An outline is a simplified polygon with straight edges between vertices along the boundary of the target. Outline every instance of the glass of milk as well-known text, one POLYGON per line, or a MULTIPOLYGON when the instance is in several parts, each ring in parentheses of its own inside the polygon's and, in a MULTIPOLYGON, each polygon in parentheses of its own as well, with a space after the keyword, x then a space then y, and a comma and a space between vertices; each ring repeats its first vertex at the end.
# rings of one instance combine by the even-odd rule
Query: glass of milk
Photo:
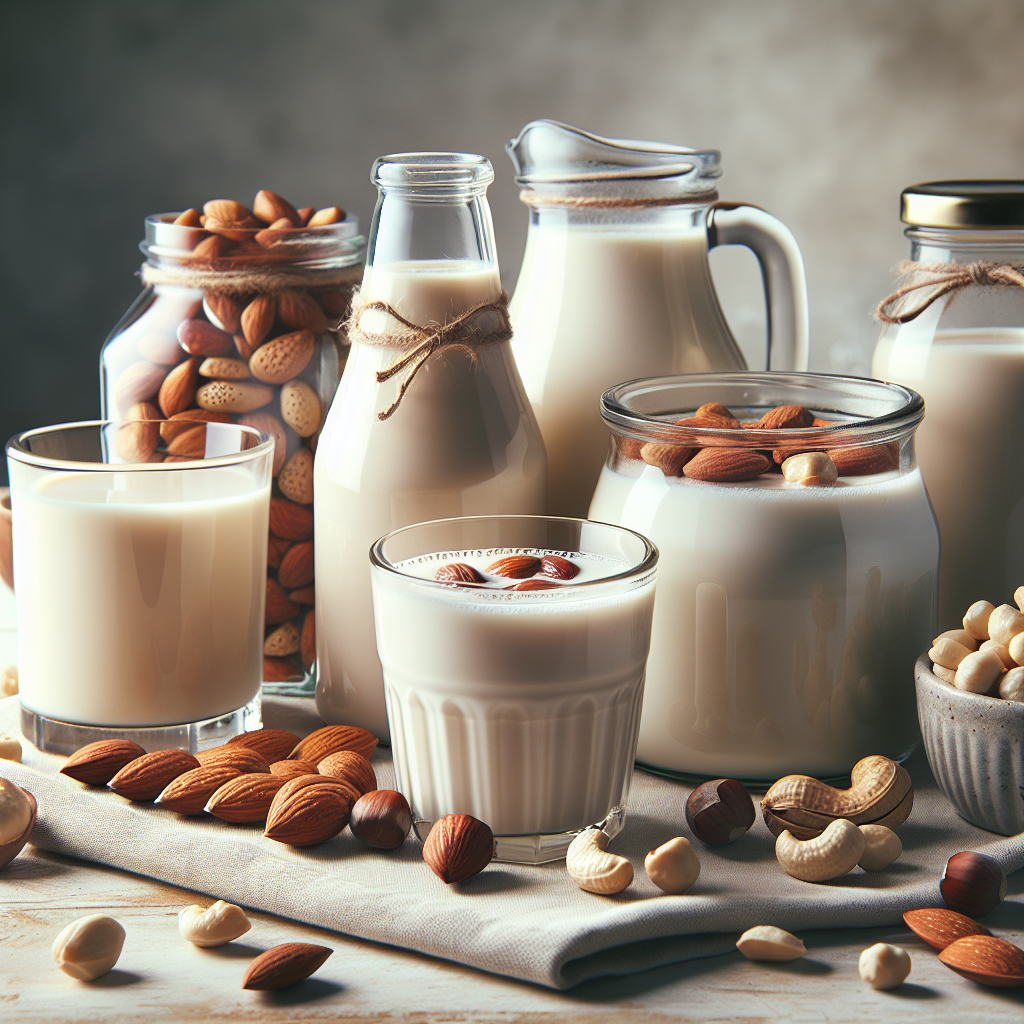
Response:
POLYGON ((602 398, 602 413, 613 440, 590 509, 590 518, 621 524, 652 538, 660 550, 659 582, 637 755, 642 766, 685 778, 731 777, 762 786, 792 772, 838 780, 868 753, 903 759, 919 741, 913 665, 935 634, 938 539, 935 521, 914 453, 914 436, 925 406, 915 391, 875 381, 825 375, 739 372, 677 376, 634 381, 609 390, 602 398), (644 461, 641 442, 765 453, 771 470, 743 482, 713 482, 674 474, 644 461), (830 452, 839 467, 851 450, 876 453, 876 467, 863 475, 844 473, 830 486, 807 486, 785 480, 771 453, 782 450, 830 452), (708 428, 679 424, 706 403, 722 403, 743 423, 750 424, 775 407, 793 405, 810 411, 819 425, 796 429, 708 428))
POLYGON ((413 809, 418 834, 425 837, 432 822, 447 813, 467 813, 487 823, 497 837, 497 859, 531 864, 560 859, 576 832, 598 824, 611 836, 621 830, 635 751, 653 611, 657 549, 645 537, 624 528, 581 520, 525 516, 495 516, 439 520, 399 529, 378 540, 370 550, 375 624, 398 784, 413 809), (468 584, 442 581, 454 565, 478 579, 468 584), (512 558, 521 567, 516 576, 503 575, 512 558), (547 574, 551 562, 562 568, 558 578, 547 574))
POLYGON ((188 454, 166 454, 165 435, 182 429, 179 421, 75 422, 16 435, 7 445, 13 515, 14 564, 17 577, 18 656, 23 734, 41 749, 67 754, 97 739, 129 738, 149 750, 176 747, 196 751, 259 725, 268 524, 273 438, 253 428, 235 424, 199 423, 190 428, 188 454), (149 431, 155 444, 149 462, 125 462, 125 452, 139 451, 138 438, 149 431))

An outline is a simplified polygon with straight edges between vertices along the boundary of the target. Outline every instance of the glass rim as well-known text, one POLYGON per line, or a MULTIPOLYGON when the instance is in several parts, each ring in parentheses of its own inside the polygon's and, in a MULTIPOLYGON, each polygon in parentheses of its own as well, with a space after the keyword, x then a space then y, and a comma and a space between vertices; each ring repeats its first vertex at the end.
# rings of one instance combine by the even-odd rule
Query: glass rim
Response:
MULTIPOLYGON (((606 425, 639 440, 655 440, 671 444, 687 444, 710 447, 793 448, 795 443, 841 448, 883 443, 910 435, 917 427, 925 415, 925 402, 920 394, 899 384, 856 376, 789 371, 735 371, 672 375, 636 379, 616 385, 603 393, 600 402, 601 415, 606 425), (837 384, 877 394, 884 393, 900 399, 900 407, 882 415, 847 421, 837 421, 828 426, 795 428, 763 429, 681 426, 673 422, 631 410, 624 403, 631 393, 649 392, 683 387, 696 389, 719 385, 805 386, 826 392, 837 384)), ((705 401, 715 401, 714 396, 705 394, 705 401)))
POLYGON ((75 421, 35 428, 15 434, 6 442, 5 451, 7 458, 22 464, 53 471, 101 473, 126 472, 167 472, 194 471, 251 462, 273 453, 274 438, 259 429, 244 424, 228 423, 212 423, 205 421, 185 421, 208 427, 233 427, 259 439, 255 446, 232 454, 172 463, 134 463, 84 462, 51 458, 34 453, 24 446, 23 441, 33 437, 65 430, 72 430, 92 427, 100 429, 123 424, 145 422, 158 424, 166 422, 182 423, 165 418, 151 420, 119 419, 75 421))
POLYGON ((417 576, 399 569, 382 554, 384 545, 398 535, 426 527, 468 522, 521 521, 588 524, 631 535, 643 544, 644 556, 635 566, 611 575, 565 587, 516 592, 516 600, 565 600, 567 593, 578 595, 587 593, 589 589, 642 578, 651 574, 656 570, 660 555, 658 548, 648 537, 626 526, 581 518, 523 514, 453 517, 425 521, 397 528, 378 538, 369 548, 370 566, 395 577, 426 585, 440 593, 464 597, 468 594, 510 594, 508 589, 497 590, 465 586, 455 587, 451 583, 417 576))
POLYGON ((494 170, 489 160, 480 154, 457 152, 438 152, 421 151, 386 154, 376 159, 371 168, 371 182, 381 191, 387 193, 415 193, 420 191, 475 194, 484 192, 494 180, 494 170))

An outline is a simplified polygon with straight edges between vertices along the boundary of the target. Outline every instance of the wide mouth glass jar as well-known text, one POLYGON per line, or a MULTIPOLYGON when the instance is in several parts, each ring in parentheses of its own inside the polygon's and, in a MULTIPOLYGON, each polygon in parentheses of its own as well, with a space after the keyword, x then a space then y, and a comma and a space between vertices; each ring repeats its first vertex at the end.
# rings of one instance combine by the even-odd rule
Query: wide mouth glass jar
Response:
POLYGON ((654 770, 689 777, 734 777, 758 785, 792 772, 838 779, 866 754, 906 757, 918 739, 913 680, 913 662, 934 636, 938 542, 936 525, 914 455, 914 433, 925 411, 920 396, 906 388, 870 380, 800 373, 724 373, 655 378, 618 385, 602 397, 602 416, 612 431, 610 450, 590 508, 590 518, 627 526, 650 537, 661 550, 659 585, 637 759, 654 770), (836 471, 810 485, 786 480, 779 463, 794 455, 824 452, 836 471), (692 418, 707 403, 719 403, 733 414, 735 426, 703 426, 692 418), (765 429, 763 415, 785 405, 806 413, 775 418, 819 425, 765 429), (755 467, 742 480, 720 468, 739 463, 755 467))
POLYGON ((528 516, 490 516, 443 520, 402 528, 376 541, 370 552, 375 622, 398 786, 409 800, 422 839, 433 821, 447 813, 468 813, 487 823, 496 835, 498 859, 535 863, 561 858, 577 830, 596 824, 612 837, 622 828, 635 750, 653 605, 657 550, 647 539, 621 527, 578 520, 528 516))

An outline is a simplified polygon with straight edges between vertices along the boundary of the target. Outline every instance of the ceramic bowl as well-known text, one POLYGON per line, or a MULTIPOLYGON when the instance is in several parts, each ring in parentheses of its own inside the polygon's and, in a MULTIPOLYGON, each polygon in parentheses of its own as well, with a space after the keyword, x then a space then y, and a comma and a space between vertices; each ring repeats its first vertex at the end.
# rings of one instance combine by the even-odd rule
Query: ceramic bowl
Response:
POLYGON ((31 817, 27 828, 17 839, 5 844, 0 844, 0 868, 2 868, 19 854, 25 845, 34 826, 37 812, 37 803, 33 795, 27 791, 22 790, 28 798, 31 805, 31 817))
POLYGON ((919 721, 929 764, 938 785, 962 818, 986 830, 1004 835, 1014 835, 1024 830, 1024 704, 959 690, 935 676, 926 653, 916 662, 915 671, 919 721))

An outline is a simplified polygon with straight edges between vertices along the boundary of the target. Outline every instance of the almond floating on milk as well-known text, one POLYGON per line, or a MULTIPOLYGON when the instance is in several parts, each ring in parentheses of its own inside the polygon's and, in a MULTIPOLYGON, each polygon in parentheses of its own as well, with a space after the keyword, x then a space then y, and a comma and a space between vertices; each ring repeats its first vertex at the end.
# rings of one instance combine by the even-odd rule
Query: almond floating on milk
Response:
POLYGON ((713 482, 737 482, 751 480, 768 471, 772 465, 771 460, 760 452, 738 448, 703 448, 684 465, 683 474, 689 479, 713 482))
POLYGON ((320 401, 315 391, 306 382, 299 380, 293 380, 281 387, 280 406, 282 419, 301 437, 307 437, 315 433, 321 424, 322 412, 320 401))
POLYGON ((274 399, 274 389, 264 384, 245 382, 212 381, 201 386, 195 394, 195 400, 202 408, 212 411, 231 413, 248 413, 266 405, 274 399))
MULTIPOLYGON (((288 334, 281 335, 261 345, 254 353, 249 362, 249 369, 255 378, 266 383, 277 384, 284 384, 296 377, 305 369, 313 355, 315 348, 315 336, 310 330, 300 329, 288 334)), ((283 295, 278 301, 283 302, 283 295)))

